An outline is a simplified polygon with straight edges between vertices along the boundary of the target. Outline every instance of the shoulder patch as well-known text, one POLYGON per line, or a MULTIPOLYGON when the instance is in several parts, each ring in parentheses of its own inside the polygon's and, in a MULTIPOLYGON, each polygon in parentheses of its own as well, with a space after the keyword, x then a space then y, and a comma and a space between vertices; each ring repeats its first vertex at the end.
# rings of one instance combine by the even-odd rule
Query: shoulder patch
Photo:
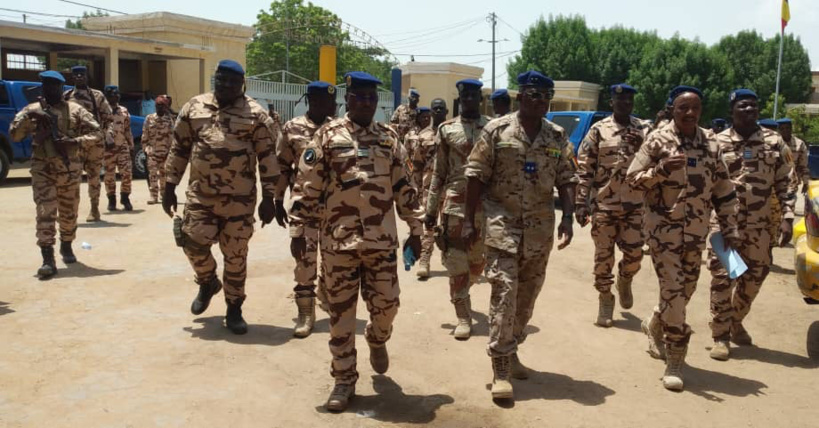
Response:
POLYGON ((307 148, 304 152, 303 157, 304 163, 307 165, 313 165, 316 161, 317 157, 316 154, 315 149, 311 148, 307 148))

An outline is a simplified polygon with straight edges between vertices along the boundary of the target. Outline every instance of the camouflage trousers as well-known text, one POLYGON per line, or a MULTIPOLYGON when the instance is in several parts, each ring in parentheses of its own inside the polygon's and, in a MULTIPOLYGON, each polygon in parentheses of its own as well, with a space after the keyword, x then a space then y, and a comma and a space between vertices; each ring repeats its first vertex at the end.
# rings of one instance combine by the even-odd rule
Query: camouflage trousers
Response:
POLYGON ((59 222, 60 241, 72 242, 76 237, 78 209, 80 197, 80 171, 76 163, 70 169, 66 169, 62 159, 54 157, 43 160, 33 160, 31 170, 33 197, 36 207, 36 237, 38 246, 54 246, 56 242, 56 228, 55 223, 59 222))
POLYGON ((116 194, 116 173, 118 169, 121 177, 121 183, 120 192, 129 194, 131 193, 132 173, 132 164, 129 146, 122 145, 105 151, 105 172, 104 179, 107 195, 112 195, 116 194))
POLYGON ((248 243, 254 232, 254 221, 255 195, 241 195, 208 196, 192 194, 189 191, 184 211, 182 231, 185 236, 185 244, 183 249, 195 273, 196 284, 206 283, 216 276, 216 261, 211 252, 211 245, 218 243, 224 259, 223 283, 226 302, 240 305, 245 299, 245 284, 247 269, 248 243))
POLYGON ((294 271, 294 277, 296 285, 293 290, 296 297, 316 297, 315 288, 316 288, 317 270, 318 242, 318 229, 314 228, 305 228, 304 236, 306 244, 306 251, 302 258, 295 260, 296 264, 294 271))
POLYGON ((644 243, 642 230, 643 216, 643 209, 628 211, 596 211, 592 217, 591 235, 595 245, 595 267, 594 271, 595 279, 595 287, 599 293, 610 293, 614 280, 613 270, 615 258, 615 244, 624 255, 618 265, 618 276, 627 279, 631 279, 640 271, 643 254, 642 248, 644 243))
POLYGON ((771 223, 768 230, 771 238, 770 241, 770 246, 773 247, 777 245, 781 236, 781 224, 783 219, 783 215, 780 203, 777 197, 772 194, 771 197, 771 223))
POLYGON ((400 291, 397 275, 397 258, 395 250, 362 250, 334 251, 323 248, 321 252, 330 317, 330 336, 329 347, 332 355, 331 374, 337 383, 346 384, 353 384, 357 381, 355 335, 356 331, 356 310, 359 293, 365 302, 370 316, 363 335, 370 346, 382 346, 390 339, 393 321, 398 312, 400 291))
POLYGON ((487 247, 486 256, 486 277, 491 285, 491 294, 489 316, 490 331, 487 352, 490 357, 505 356, 517 352, 517 347, 525 341, 526 337, 525 329, 532 316, 535 303, 545 281, 545 273, 554 238, 550 236, 547 240, 529 244, 530 249, 525 248, 527 243, 521 243, 518 254, 511 253, 491 247, 487 247))
POLYGON ((687 346, 692 332, 690 325, 686 323, 686 308, 697 287, 697 282, 700 275, 703 249, 699 247, 687 247, 681 243, 673 242, 655 234, 650 234, 648 240, 654 268, 659 280, 659 302, 654 313, 654 317, 659 319, 662 326, 665 343, 674 346, 687 346))
POLYGON ((450 292, 450 297, 453 303, 469 297, 469 290, 479 277, 485 266, 485 248, 481 237, 470 247, 465 239, 461 239, 464 219, 460 217, 445 214, 443 218, 446 236, 447 249, 442 256, 443 265, 447 270, 449 276, 450 292))
POLYGON ((80 157, 83 171, 85 171, 88 185, 88 194, 92 205, 98 205, 101 191, 101 182, 100 177, 102 170, 105 149, 102 141, 91 145, 83 145, 80 149, 80 157))
POLYGON ((157 155, 152 153, 151 155, 147 156, 148 170, 148 182, 150 194, 152 200, 158 200, 159 196, 163 195, 166 181, 165 168, 165 162, 169 153, 157 155))
POLYGON ((429 264, 434 250, 435 234, 434 229, 426 229, 425 227, 423 236, 421 238, 421 254, 419 258, 422 264, 424 263, 429 264))
POLYGON ((741 231, 742 244, 737 250, 748 267, 747 271, 741 276, 734 280, 729 279, 727 272, 710 247, 708 267, 712 275, 710 301, 710 308, 712 320, 709 324, 713 338, 722 340, 730 338, 730 328, 732 324, 740 324, 749 313, 753 302, 770 270, 770 266, 772 262, 771 249, 771 235, 767 229, 746 229, 741 231))

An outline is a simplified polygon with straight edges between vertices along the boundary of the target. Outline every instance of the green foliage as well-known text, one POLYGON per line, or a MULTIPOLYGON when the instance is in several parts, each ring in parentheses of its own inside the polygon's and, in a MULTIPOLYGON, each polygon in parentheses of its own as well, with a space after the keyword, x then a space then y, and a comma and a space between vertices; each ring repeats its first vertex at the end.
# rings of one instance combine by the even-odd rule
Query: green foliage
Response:
POLYGON ((787 110, 786 117, 790 118, 794 121, 793 128, 793 133, 801 138, 810 144, 819 144, 819 116, 806 114, 804 106, 802 106, 787 110))
MULTIPOLYGON (((390 71, 393 65, 382 57, 388 52, 372 47, 361 48, 353 43, 349 33, 343 29, 340 18, 328 10, 301 0, 283 0, 272 2, 268 11, 259 11, 256 24, 257 32, 247 49, 247 60, 249 75, 255 75, 273 71, 288 69, 288 55, 289 57, 289 72, 313 80, 318 79, 319 67, 319 47, 324 44, 337 46, 337 81, 333 83, 341 82, 343 74, 352 70, 368 71, 389 85, 390 71)), ((268 76, 264 78, 274 78, 277 76, 268 76)))
MULTIPOLYGON (((760 96, 759 106, 760 104, 760 111, 759 115, 760 119, 774 118, 775 93, 770 93, 767 98, 767 101, 762 101, 766 99, 760 96)), ((785 105, 786 99, 781 93, 778 99, 778 107, 777 118, 781 118, 785 113, 786 109, 785 105)))
MULTIPOLYGON (((84 30, 81 19, 77 19, 76 21, 72 21, 71 19, 67 19, 65 24, 65 28, 70 29, 77 29, 84 30)), ((94 12, 90 12, 84 11, 83 14, 82 19, 92 17, 102 17, 109 16, 109 14, 98 9, 94 12)))

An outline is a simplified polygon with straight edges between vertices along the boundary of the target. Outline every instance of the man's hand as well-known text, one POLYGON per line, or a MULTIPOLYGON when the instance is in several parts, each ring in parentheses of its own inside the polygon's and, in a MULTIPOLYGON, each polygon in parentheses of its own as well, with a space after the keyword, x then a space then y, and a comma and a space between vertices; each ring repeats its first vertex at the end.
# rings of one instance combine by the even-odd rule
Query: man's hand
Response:
POLYGON ((43 111, 33 110, 32 110, 27 113, 28 118, 33 120, 37 122, 47 122, 50 120, 48 114, 43 111))
POLYGON ((301 237, 291 238, 290 248, 291 254, 294 259, 299 260, 303 259, 306 252, 306 242, 305 238, 301 237))
POLYGON ((784 247, 791 241, 793 234, 793 221, 788 219, 783 219, 780 227, 781 231, 781 238, 779 244, 780 247, 784 247))
POLYGON ((563 217, 561 222, 558 228, 558 239, 562 240, 558 246, 558 250, 561 250, 565 248, 571 243, 573 236, 573 232, 572 217, 563 217))
POLYGON ((266 225, 272 222, 276 214, 276 207, 273 198, 264 196, 258 208, 258 213, 260 218, 262 222, 262 228, 266 225))
POLYGON ((275 217, 277 222, 282 228, 286 228, 287 222, 287 218, 288 214, 284 207, 284 204, 282 200, 275 200, 275 217))
POLYGON ((462 223, 461 232, 460 238, 465 241, 470 248, 478 239, 479 235, 477 230, 474 226, 474 220, 465 219, 462 223))
POLYGON ((434 228, 436 224, 437 220, 435 215, 430 214, 426 214, 424 218, 424 223, 428 231, 434 228))
POLYGON ((419 235, 411 235, 407 240, 405 244, 405 249, 407 245, 412 249, 414 254, 415 254, 416 258, 419 258, 421 253, 421 239, 419 235))
POLYGON ((661 167, 667 172, 670 173, 682 169, 686 164, 687 160, 685 154, 680 153, 668 157, 661 163, 661 167))
POLYGON ((165 212, 168 216, 172 218, 174 214, 177 210, 177 198, 175 192, 176 184, 166 183, 163 195, 162 205, 165 212))
POLYGON ((585 227, 590 221, 590 217, 588 208, 586 206, 578 205, 575 212, 575 218, 581 228, 585 227))

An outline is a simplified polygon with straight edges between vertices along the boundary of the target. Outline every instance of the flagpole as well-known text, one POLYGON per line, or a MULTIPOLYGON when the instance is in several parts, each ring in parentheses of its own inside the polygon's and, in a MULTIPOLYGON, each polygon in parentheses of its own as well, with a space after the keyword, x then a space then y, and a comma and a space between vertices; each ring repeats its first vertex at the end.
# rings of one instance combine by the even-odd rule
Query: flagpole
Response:
POLYGON ((774 107, 773 118, 775 120, 777 119, 778 107, 778 101, 780 86, 780 82, 782 62, 783 57, 784 41, 784 26, 781 32, 779 54, 777 72, 776 78, 775 101, 774 107))

